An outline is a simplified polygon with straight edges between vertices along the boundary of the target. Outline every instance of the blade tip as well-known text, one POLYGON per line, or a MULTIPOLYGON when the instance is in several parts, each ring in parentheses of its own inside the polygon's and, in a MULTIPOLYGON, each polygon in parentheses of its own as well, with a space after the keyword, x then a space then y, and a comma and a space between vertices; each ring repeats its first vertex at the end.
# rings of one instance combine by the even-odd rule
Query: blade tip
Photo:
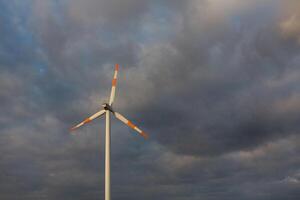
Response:
POLYGON ((69 129, 69 132, 73 132, 76 128, 77 127, 73 127, 69 129))
POLYGON ((118 71, 119 69, 119 64, 115 64, 115 70, 118 71))
POLYGON ((148 134, 147 134, 144 132, 142 132, 141 135, 146 139, 148 139, 149 138, 148 134))

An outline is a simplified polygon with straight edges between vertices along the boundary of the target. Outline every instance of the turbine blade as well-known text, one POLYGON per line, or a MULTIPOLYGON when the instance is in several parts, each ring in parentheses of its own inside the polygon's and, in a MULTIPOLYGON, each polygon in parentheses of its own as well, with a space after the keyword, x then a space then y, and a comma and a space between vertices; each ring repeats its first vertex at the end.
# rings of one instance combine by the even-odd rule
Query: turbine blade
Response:
POLYGON ((124 116, 117 112, 114 112, 115 117, 127 125, 131 128, 135 130, 141 135, 145 138, 147 139, 148 137, 148 135, 136 126, 130 121, 124 117, 124 116))
POLYGON ((84 125, 85 124, 89 123, 90 122, 96 118, 101 116, 102 115, 107 111, 104 110, 100 110, 100 111, 91 116, 87 118, 83 121, 70 129, 70 131, 72 131, 84 125))
POLYGON ((117 81, 117 76, 119 68, 119 66, 117 63, 115 66, 114 77, 113 75, 112 86, 111 93, 109 101, 109 105, 111 106, 115 98, 115 93, 117 81))

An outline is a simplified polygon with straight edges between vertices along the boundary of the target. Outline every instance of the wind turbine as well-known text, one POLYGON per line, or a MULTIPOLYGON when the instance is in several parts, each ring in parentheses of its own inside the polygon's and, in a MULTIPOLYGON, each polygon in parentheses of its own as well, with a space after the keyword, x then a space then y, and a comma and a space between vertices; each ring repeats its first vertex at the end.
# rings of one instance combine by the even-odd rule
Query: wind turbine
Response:
POLYGON ((70 129, 72 131, 84 125, 101 116, 105 113, 106 115, 106 119, 105 150, 105 200, 110 200, 111 195, 110 184, 111 186, 110 179, 110 148, 111 150, 110 143, 111 145, 110 136, 110 114, 111 114, 131 128, 135 130, 142 136, 147 139, 148 135, 136 126, 122 115, 114 110, 112 107, 115 98, 115 94, 117 81, 117 77, 119 68, 119 64, 116 64, 113 78, 112 83, 111 95, 110 96, 109 103, 103 103, 102 105, 103 109, 97 112, 80 123, 70 129))

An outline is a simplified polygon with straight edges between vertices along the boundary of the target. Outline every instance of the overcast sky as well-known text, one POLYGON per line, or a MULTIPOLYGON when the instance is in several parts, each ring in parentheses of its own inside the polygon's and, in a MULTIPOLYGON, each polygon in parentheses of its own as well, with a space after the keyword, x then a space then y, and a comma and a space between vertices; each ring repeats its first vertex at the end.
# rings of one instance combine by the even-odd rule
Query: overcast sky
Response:
POLYGON ((117 120, 112 119, 112 199, 117 200, 282 200, 300 200, 300 194, 300 19, 300 4, 298 0, 139 0, 0 0, 0 200, 96 200, 104 198, 104 119, 98 119, 70 135, 69 128, 100 109, 109 96, 114 65, 120 63, 119 77, 114 108, 137 124, 142 129, 151 137, 146 140, 117 120))

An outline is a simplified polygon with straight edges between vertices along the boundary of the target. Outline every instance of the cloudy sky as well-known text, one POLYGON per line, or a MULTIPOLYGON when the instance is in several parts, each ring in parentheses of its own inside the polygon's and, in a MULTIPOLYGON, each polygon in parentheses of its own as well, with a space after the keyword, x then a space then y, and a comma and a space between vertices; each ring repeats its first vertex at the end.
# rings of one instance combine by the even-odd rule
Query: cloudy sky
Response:
POLYGON ((119 80, 114 107, 141 127, 151 137, 147 141, 114 118, 112 122, 112 199, 119 200, 233 200, 296 200, 300 199, 300 30, 300 4, 298 0, 151 0, 0 0, 0 200, 96 200, 104 198, 104 119, 99 119, 71 134, 69 128, 98 110, 109 95, 114 64, 120 63, 119 80))

